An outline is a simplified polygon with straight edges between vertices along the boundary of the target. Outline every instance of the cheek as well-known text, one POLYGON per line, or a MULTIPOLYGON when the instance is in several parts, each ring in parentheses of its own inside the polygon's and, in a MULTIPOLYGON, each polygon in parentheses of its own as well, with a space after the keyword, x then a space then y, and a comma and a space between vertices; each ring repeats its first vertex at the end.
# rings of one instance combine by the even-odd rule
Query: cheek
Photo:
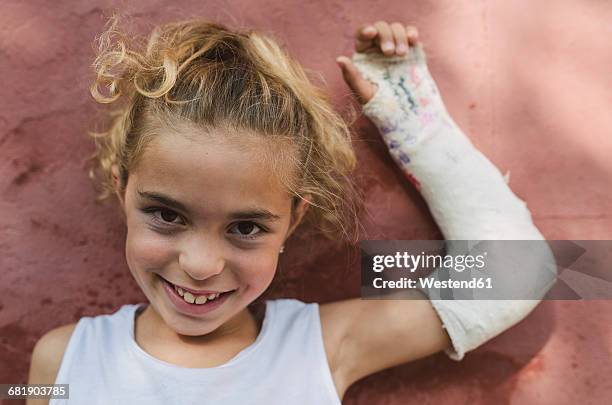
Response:
POLYGON ((245 260, 241 260, 239 267, 240 271, 240 276, 244 282, 248 283, 252 289, 261 294, 270 284, 275 274, 278 260, 278 256, 268 253, 270 252, 263 253, 246 257, 245 260))
POLYGON ((148 229, 136 227, 137 228, 129 228, 126 240, 126 260, 132 272, 137 271, 141 272, 149 268, 154 269, 161 269, 167 261, 171 259, 171 252, 167 242, 154 234, 148 229))

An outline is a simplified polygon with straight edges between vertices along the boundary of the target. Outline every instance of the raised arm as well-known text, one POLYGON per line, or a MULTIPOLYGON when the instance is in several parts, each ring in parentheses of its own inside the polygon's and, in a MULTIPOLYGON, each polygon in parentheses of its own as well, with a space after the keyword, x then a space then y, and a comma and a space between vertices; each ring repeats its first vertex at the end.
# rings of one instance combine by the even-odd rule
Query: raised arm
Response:
MULTIPOLYGON (((357 51, 351 61, 346 58, 339 59, 345 80, 364 104, 363 112, 377 126, 394 160, 409 179, 421 193, 445 238, 451 240, 543 240, 542 235, 534 225, 525 203, 512 192, 498 169, 475 147, 448 114, 436 85, 428 70, 422 44, 417 41, 415 28, 379 22, 372 28, 361 28, 357 34, 357 51), (375 52, 384 43, 411 45, 407 53, 399 55, 393 51, 375 52)), ((538 299, 514 301, 504 300, 476 301, 454 300, 364 300, 356 299, 324 305, 321 309, 323 327, 329 329, 329 341, 343 344, 331 358, 342 386, 380 370, 443 350, 453 359, 461 361, 465 352, 473 349, 520 321, 538 304, 538 299)), ((535 250, 537 267, 554 268, 554 260, 546 246, 535 250)), ((523 281, 528 284, 541 276, 534 272, 534 279, 523 281)))

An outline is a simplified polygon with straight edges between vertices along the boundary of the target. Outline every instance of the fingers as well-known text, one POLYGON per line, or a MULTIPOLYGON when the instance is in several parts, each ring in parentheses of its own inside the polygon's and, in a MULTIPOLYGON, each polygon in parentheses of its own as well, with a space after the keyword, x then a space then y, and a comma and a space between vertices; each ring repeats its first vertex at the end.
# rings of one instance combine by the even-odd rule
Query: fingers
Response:
POLYGON ((407 36, 408 41, 410 46, 416 46, 418 42, 418 31, 416 27, 415 26, 407 25, 405 29, 407 36))
POLYGON ((408 42, 406 33, 404 25, 397 23, 392 23, 390 27, 392 32, 395 45, 395 53, 398 55, 404 55, 408 50, 408 42))
POLYGON ((409 46, 415 46, 418 42, 418 32, 417 28, 411 25, 406 25, 396 22, 389 24, 384 21, 378 21, 373 24, 365 24, 358 28, 355 34, 355 50, 362 53, 371 52, 377 52, 379 48, 383 54, 389 56, 394 55, 404 55, 409 52, 409 46))
POLYGON ((344 56, 341 56, 336 59, 341 69, 344 80, 357 97, 361 104, 365 104, 373 97, 377 90, 377 86, 369 81, 363 78, 361 74, 358 70, 348 58, 344 56))
POLYGON ((378 33, 377 39, 383 54, 388 55, 392 55, 395 50, 395 42, 393 38, 393 33, 390 27, 386 22, 382 21, 377 21, 374 25, 378 33))
POLYGON ((377 34, 377 30, 373 26, 369 24, 365 24, 358 29, 355 34, 355 48, 357 52, 365 52, 367 49, 374 48, 374 39, 377 34))

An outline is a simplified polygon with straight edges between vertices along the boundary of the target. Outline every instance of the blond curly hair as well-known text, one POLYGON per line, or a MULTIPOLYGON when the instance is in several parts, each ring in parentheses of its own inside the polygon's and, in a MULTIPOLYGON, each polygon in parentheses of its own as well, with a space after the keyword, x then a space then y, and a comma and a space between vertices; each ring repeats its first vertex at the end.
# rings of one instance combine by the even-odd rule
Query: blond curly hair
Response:
POLYGON ((111 166, 118 166, 120 190, 124 193, 130 171, 135 169, 147 145, 161 133, 160 126, 179 127, 184 124, 205 130, 222 127, 248 131, 272 140, 277 147, 267 157, 275 168, 289 167, 293 170, 274 170, 295 200, 293 206, 305 195, 310 195, 310 207, 303 220, 330 239, 358 243, 361 227, 359 219, 364 197, 350 177, 356 163, 348 125, 334 109, 325 93, 310 81, 304 69, 280 47, 274 39, 259 32, 230 30, 226 26, 201 19, 194 19, 164 24, 154 28, 148 38, 129 35, 119 29, 120 17, 114 13, 97 39, 97 54, 93 65, 96 77, 90 89, 97 103, 118 105, 109 114, 107 130, 88 133, 95 141, 96 151, 91 158, 96 164, 89 171, 90 178, 96 180, 100 171, 102 191, 96 200, 105 200, 115 192, 111 166))

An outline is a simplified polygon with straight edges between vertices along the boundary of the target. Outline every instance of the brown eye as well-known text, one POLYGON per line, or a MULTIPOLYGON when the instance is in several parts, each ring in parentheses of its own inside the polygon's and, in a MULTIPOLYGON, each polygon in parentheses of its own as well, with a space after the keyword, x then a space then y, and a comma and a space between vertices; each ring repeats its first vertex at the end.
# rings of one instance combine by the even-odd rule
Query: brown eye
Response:
POLYGON ((177 214, 172 211, 165 209, 161 209, 160 212, 162 220, 166 221, 167 222, 174 222, 174 221, 178 216, 177 214))
MULTIPOLYGON (((241 222, 234 225, 232 229, 237 229, 237 234, 240 238, 249 239, 253 239, 261 236, 265 233, 268 232, 256 223, 247 221, 246 221, 245 222, 241 222)), ((231 233, 236 233, 235 231, 231 233)))
POLYGON ((147 216, 147 218, 152 224, 156 225, 156 229, 162 229, 165 231, 172 229, 178 228, 186 224, 181 215, 167 208, 161 207, 153 207, 140 208, 140 210, 147 216), (175 222, 177 218, 182 220, 175 222))
POLYGON ((250 234, 253 230, 255 228, 255 224, 247 222, 243 222, 243 223, 238 224, 238 229, 244 234, 250 234))

